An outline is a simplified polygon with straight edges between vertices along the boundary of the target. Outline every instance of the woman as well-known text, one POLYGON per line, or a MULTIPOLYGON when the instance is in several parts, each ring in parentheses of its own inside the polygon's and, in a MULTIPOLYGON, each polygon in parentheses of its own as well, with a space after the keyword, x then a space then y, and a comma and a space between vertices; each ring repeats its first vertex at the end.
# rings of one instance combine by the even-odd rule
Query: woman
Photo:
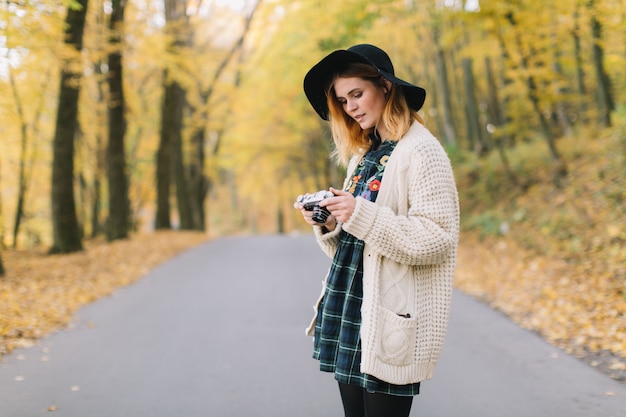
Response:
POLYGON ((304 80, 305 95, 321 118, 329 120, 338 160, 348 168, 343 190, 329 188, 333 195, 319 203, 331 213, 323 224, 316 223, 299 202, 294 205, 312 226, 321 249, 333 259, 313 320, 306 333, 314 337, 314 357, 319 360, 321 371, 333 372, 338 383, 346 416, 409 416, 414 394, 418 394, 421 381, 432 378, 446 333, 457 247, 459 224, 458 196, 449 159, 439 143, 423 125, 417 113, 425 100, 425 90, 396 77, 388 54, 373 45, 361 44, 329 54, 309 71, 304 80))

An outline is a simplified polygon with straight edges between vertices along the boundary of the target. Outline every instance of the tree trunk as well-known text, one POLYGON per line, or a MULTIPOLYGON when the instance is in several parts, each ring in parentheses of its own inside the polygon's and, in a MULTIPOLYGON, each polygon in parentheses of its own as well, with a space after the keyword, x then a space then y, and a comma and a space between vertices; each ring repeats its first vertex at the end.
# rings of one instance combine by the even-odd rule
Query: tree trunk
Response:
POLYGON ((111 32, 110 43, 112 50, 108 57, 109 75, 109 141, 107 151, 107 172, 109 187, 109 215, 107 223, 107 237, 109 241, 128 238, 129 230, 129 211, 128 178, 126 170, 125 151, 124 143, 126 131, 125 108, 125 100, 123 86, 123 68, 121 46, 121 32, 124 19, 124 11, 127 0, 113 0, 112 5, 112 11, 109 28, 111 32))
MULTIPOLYGON (((161 117, 160 140, 159 148, 157 152, 157 211, 155 225, 156 229, 171 229, 170 210, 170 195, 172 180, 175 180, 177 196, 188 200, 188 195, 181 196, 178 186, 185 187, 179 181, 184 181, 184 166, 180 167, 182 163, 182 143, 183 111, 185 92, 170 71, 165 69, 163 79, 163 98, 161 106, 161 117), (181 175, 179 169, 183 172, 181 175)), ((180 21, 186 14, 186 3, 175 0, 164 0, 166 27, 167 33, 173 36, 174 41, 166 46, 168 50, 174 49, 186 43, 181 38, 180 29, 180 21)), ((179 218, 186 223, 189 217, 187 209, 189 205, 182 203, 184 212, 179 212, 179 218)), ((186 188, 183 193, 188 194, 186 188)), ((181 201, 178 201, 180 210, 181 201)))
POLYGON ((577 93, 579 97, 580 104, 579 107, 580 119, 583 125, 588 121, 587 110, 588 109, 586 97, 587 97, 587 93, 585 85, 585 77, 582 54, 582 48, 581 43, 579 22, 580 16, 579 7, 580 7, 578 2, 576 2, 576 8, 574 14, 574 26, 571 32, 573 37, 576 68, 576 77, 577 93))
MULTIPOLYGON (((564 100, 560 99, 568 94, 567 88, 563 87, 558 87, 556 92, 559 99, 555 104, 555 109, 556 117, 558 121, 562 131, 565 136, 573 136, 573 127, 567 112, 566 102, 564 100)), ((560 58, 558 49, 555 57, 554 72, 564 78, 565 78, 560 62, 560 58)))
POLYGON ((504 115, 503 105, 500 101, 498 93, 498 88, 490 57, 484 57, 485 74, 487 81, 487 99, 488 115, 490 122, 496 127, 502 127, 506 122, 504 115))
POLYGON ((189 171, 191 201, 192 223, 192 229, 202 231, 206 230, 206 217, 204 208, 204 204, 208 191, 208 178, 204 175, 205 155, 204 147, 205 141, 204 139, 206 131, 204 127, 195 132, 192 138, 192 143, 194 151, 190 162, 189 171))
MULTIPOLYGON (((494 105, 491 111, 492 115, 497 122, 497 126, 501 127, 508 126, 512 121, 512 117, 506 110, 510 101, 506 93, 502 101, 498 97, 494 74, 489 74, 487 78, 491 78, 490 86, 492 101, 494 105)), ((498 27, 496 34, 501 53, 501 58, 503 63, 500 68, 499 75, 504 91, 509 88, 513 81, 507 70, 507 63, 511 62, 511 65, 514 65, 511 57, 507 48, 507 44, 503 36, 500 23, 498 27)), ((515 146, 517 137, 513 134, 508 135, 499 135, 499 139, 503 144, 504 147, 515 146)), ((486 57, 486 62, 488 66, 488 71, 491 71, 491 61, 486 57)))
POLYGON ((2 259, 1 252, 0 253, 0 277, 4 276, 5 275, 5 271, 2 259))
POLYGON ((181 230, 193 230, 193 220, 191 198, 185 165, 183 151, 183 139, 182 135, 183 127, 183 111, 186 101, 186 91, 177 82, 173 82, 173 84, 167 87, 172 89, 174 102, 169 110, 168 110, 172 118, 171 123, 170 137, 172 148, 172 169, 173 169, 177 201, 177 205, 181 230))
POLYGON ((12 92, 16 107, 17 114, 20 122, 20 154, 18 180, 18 193, 13 232, 13 248, 17 248, 17 241, 20 227, 24 212, 24 207, 27 190, 27 182, 26 163, 29 139, 28 134, 28 127, 21 100, 17 91, 17 88, 11 67, 8 67, 8 76, 12 92))
POLYGON ((448 74, 444 51, 439 45, 439 38, 438 29, 435 28, 436 53, 435 57, 436 61, 437 82, 439 89, 443 109, 443 139, 446 145, 456 146, 457 142, 454 127, 450 88, 448 78, 448 74))
MULTIPOLYGON (((52 209, 53 243, 51 253, 69 253, 83 249, 80 230, 76 213, 73 176, 74 172, 74 139, 78 123, 78 117, 79 82, 81 74, 70 72, 69 66, 65 65, 61 75, 55 132, 53 144, 52 183, 52 209)), ((65 33, 66 37, 65 43, 78 51, 82 50, 83 35, 87 10, 88 0, 76 0, 80 7, 76 9, 68 8, 65 33)))
MULTIPOLYGON (((174 80, 164 87, 164 96, 162 104, 161 121, 161 138, 157 155, 157 206, 156 229, 171 229, 170 212, 170 195, 172 180, 175 180, 179 213, 182 228, 189 230, 190 208, 187 202, 189 197, 184 176, 184 167, 182 159, 182 138, 184 98, 185 93, 181 86, 174 80)), ((163 79, 168 79, 166 74, 163 79)))
MULTIPOLYGON (((503 106, 499 99, 497 87, 492 67, 491 61, 489 57, 485 57, 485 67, 488 89, 488 116, 493 126, 487 129, 488 134, 497 133, 497 127, 504 126, 507 122, 504 115, 503 106)), ((509 140, 508 136, 500 134, 493 137, 493 142, 496 148, 504 169, 505 174, 510 181, 516 185, 520 184, 517 176, 511 166, 506 153, 506 148, 509 140)), ((504 80, 505 84, 508 81, 504 80)))
POLYGON ((102 186, 101 181, 97 173, 92 185, 92 189, 91 216, 91 238, 96 238, 99 234, 104 232, 100 219, 100 211, 102 203, 101 198, 102 190, 102 186))
POLYGON ((277 208, 276 218, 277 224, 277 233, 280 234, 285 234, 286 229, 285 224, 285 215, 283 207, 280 204, 277 208))
MULTIPOLYGON (((97 131, 95 137, 95 160, 96 158, 94 173, 93 184, 91 184, 91 211, 90 215, 91 223, 91 232, 90 237, 94 238, 106 232, 102 219, 103 185, 106 169, 106 157, 105 140, 104 135, 97 131)), ((97 102, 105 102, 105 95, 103 86, 104 82, 101 78, 102 73, 101 70, 103 62, 99 61, 93 65, 94 73, 98 75, 98 80, 96 85, 97 97, 97 102)), ((96 110, 97 116, 97 120, 105 120, 103 113, 99 106, 96 110)))
POLYGON ((604 67, 604 50, 601 45, 603 28, 601 23, 596 17, 594 11, 595 0, 589 0, 588 5, 591 15, 591 26, 593 42, 593 65, 596 73, 597 89, 597 96, 600 113, 600 120, 603 126, 607 127, 611 126, 611 112, 615 109, 615 105, 613 99, 610 79, 604 67))
MULTIPOLYGON (((29 123, 26 117, 22 103, 23 102, 18 93, 12 70, 9 66, 8 71, 8 76, 16 106, 18 117, 20 121, 20 156, 18 180, 18 198, 16 208, 13 236, 13 248, 16 247, 20 229, 25 213, 26 201, 34 167, 36 160, 36 151, 37 145, 30 140, 32 138, 37 138, 39 133, 39 122, 43 113, 44 108, 46 101, 44 97, 41 97, 32 118, 30 134, 28 128, 29 123), (28 150, 31 147, 30 156, 28 150)), ((42 89, 49 83, 49 73, 46 72, 41 80, 41 85, 42 89)))
MULTIPOLYGON (((165 87, 161 107, 161 117, 160 140, 157 156, 156 178, 157 186, 157 210, 155 224, 155 229, 171 229, 170 210, 170 191, 171 181, 170 177, 171 169, 171 160, 170 155, 172 146, 171 141, 171 122, 170 122, 173 97, 171 85, 165 87)), ((163 79, 167 83, 168 73, 165 69, 163 79)))
POLYGON ((465 110, 467 122, 467 134, 468 138, 473 145, 473 150, 476 154, 481 155, 489 151, 488 146, 484 138, 483 130, 481 127, 480 118, 478 110, 478 105, 475 92, 475 84, 473 70, 473 63, 471 58, 462 58, 463 81, 465 93, 465 110))

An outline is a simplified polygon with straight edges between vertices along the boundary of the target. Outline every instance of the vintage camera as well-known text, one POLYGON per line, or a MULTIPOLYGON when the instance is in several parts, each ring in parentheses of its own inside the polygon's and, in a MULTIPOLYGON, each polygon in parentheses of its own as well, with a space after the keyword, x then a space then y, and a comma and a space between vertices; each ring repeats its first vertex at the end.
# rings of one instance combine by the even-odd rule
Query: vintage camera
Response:
POLYGON ((334 196, 332 192, 326 190, 322 190, 317 192, 313 194, 306 194, 298 196, 296 201, 302 204, 304 209, 308 211, 313 211, 312 218, 315 222, 322 224, 325 223, 330 213, 325 207, 320 207, 319 204, 324 199, 334 196))

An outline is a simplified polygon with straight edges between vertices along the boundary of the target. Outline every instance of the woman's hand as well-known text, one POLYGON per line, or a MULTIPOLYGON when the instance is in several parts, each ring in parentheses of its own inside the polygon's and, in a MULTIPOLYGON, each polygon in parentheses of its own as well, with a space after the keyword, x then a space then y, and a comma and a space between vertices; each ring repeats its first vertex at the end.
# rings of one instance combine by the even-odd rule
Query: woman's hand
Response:
POLYGON ((332 231, 336 228, 337 221, 333 215, 329 215, 325 223, 322 224, 317 222, 312 219, 313 211, 309 211, 304 209, 302 204, 298 202, 294 203, 294 208, 300 210, 306 223, 312 226, 324 226, 328 231, 332 231))
POLYGON ((331 187, 330 190, 334 195, 334 197, 327 198, 320 203, 320 207, 326 207, 337 221, 345 223, 349 220, 353 213, 356 205, 356 199, 350 192, 335 189, 331 187))

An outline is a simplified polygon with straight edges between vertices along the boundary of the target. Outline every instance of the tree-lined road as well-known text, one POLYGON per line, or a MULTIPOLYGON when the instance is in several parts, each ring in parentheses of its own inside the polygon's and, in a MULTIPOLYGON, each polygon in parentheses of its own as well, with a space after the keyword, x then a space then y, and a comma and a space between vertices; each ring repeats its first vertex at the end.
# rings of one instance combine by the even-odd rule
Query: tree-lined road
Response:
MULTIPOLYGON (((329 263, 311 237, 265 236, 216 240, 189 251, 163 264, 137 283, 91 305, 77 315, 74 328, 46 337, 35 347, 19 350, 4 358, 0 368, 0 417, 27 417, 56 415, 71 417, 284 417, 342 416, 341 403, 332 376, 319 372, 311 354, 311 340, 303 334, 329 263)), ((517 327, 502 315, 461 294, 454 294, 449 336, 434 380, 422 384, 422 394, 415 399, 412 416, 447 417, 625 417, 626 413, 626 387, 551 346, 532 333, 517 327)))

